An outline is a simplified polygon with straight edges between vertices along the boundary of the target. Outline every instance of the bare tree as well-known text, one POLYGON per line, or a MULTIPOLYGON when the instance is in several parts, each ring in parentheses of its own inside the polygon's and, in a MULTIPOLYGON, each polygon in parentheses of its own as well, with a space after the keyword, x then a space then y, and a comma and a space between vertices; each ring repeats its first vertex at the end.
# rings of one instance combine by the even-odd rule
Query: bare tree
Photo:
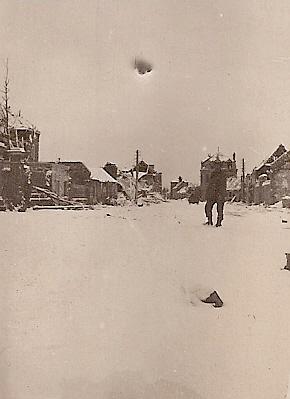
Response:
POLYGON ((9 101, 9 75, 8 60, 7 58, 5 68, 6 70, 4 83, 3 88, 1 91, 3 95, 2 96, 3 104, 2 102, 1 109, 1 114, 0 119, 1 117, 1 123, 4 128, 4 135, 6 138, 9 144, 10 140, 9 121, 9 114, 10 110, 9 101))

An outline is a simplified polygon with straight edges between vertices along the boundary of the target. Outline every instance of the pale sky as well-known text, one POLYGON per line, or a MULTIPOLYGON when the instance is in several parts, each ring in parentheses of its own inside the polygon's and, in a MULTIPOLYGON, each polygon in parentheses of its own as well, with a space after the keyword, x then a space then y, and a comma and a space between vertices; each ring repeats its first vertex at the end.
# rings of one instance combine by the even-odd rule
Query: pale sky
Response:
POLYGON ((41 132, 41 160, 81 160, 89 166, 103 166, 108 160, 121 166, 132 165, 137 147, 145 161, 155 164, 157 169, 164 173, 165 182, 180 176, 198 183, 199 178, 200 160, 220 147, 221 151, 229 155, 236 151, 240 169, 241 158, 245 156, 247 169, 251 169, 276 148, 279 144, 290 145, 290 2, 286 0, 272 1, 208 0, 24 0, 1 0, 0 27, 0 76, 3 81, 5 60, 9 57, 11 106, 36 125, 41 132), (135 57, 142 57, 153 65, 153 71, 146 75, 138 75, 133 67, 135 57))

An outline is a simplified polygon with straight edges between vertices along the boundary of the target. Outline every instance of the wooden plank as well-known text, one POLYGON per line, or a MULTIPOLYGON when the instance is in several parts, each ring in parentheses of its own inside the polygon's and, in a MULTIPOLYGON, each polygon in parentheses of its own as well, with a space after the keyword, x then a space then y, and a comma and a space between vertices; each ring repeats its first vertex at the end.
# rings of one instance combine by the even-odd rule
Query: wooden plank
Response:
POLYGON ((45 206, 35 206, 31 209, 36 210, 93 210, 93 207, 88 205, 78 205, 80 206, 74 205, 61 205, 47 206, 43 205, 45 206))

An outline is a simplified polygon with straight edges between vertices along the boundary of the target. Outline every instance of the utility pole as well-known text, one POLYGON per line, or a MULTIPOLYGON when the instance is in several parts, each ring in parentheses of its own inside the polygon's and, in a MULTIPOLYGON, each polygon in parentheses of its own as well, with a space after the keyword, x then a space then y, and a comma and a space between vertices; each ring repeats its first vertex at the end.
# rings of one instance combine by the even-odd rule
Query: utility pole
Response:
POLYGON ((4 108, 4 129, 5 135, 8 141, 8 145, 10 148, 10 141, 9 122, 9 96, 8 98, 9 88, 8 62, 8 58, 6 61, 6 71, 4 85, 3 92, 4 108))
POLYGON ((136 150, 136 164, 135 168, 136 170, 136 174, 135 191, 135 202, 137 205, 138 199, 138 182, 139 166, 139 150, 136 150))
POLYGON ((242 168, 241 185, 241 196, 242 202, 245 202, 245 160, 243 157, 242 162, 242 168))

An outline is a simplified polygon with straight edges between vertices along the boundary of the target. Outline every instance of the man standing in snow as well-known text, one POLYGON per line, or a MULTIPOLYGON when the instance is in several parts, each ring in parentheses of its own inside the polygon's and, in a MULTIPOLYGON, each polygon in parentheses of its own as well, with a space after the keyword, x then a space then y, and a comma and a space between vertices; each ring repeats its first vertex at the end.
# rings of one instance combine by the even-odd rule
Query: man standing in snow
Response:
POLYGON ((210 179, 206 193, 206 199, 205 212, 207 219, 207 225, 213 225, 212 212, 214 204, 217 204, 217 211, 218 215, 217 220, 216 227, 220 227, 222 225, 224 204, 226 196, 226 177, 225 173, 222 168, 222 162, 218 159, 214 161, 214 168, 212 173, 210 179))

